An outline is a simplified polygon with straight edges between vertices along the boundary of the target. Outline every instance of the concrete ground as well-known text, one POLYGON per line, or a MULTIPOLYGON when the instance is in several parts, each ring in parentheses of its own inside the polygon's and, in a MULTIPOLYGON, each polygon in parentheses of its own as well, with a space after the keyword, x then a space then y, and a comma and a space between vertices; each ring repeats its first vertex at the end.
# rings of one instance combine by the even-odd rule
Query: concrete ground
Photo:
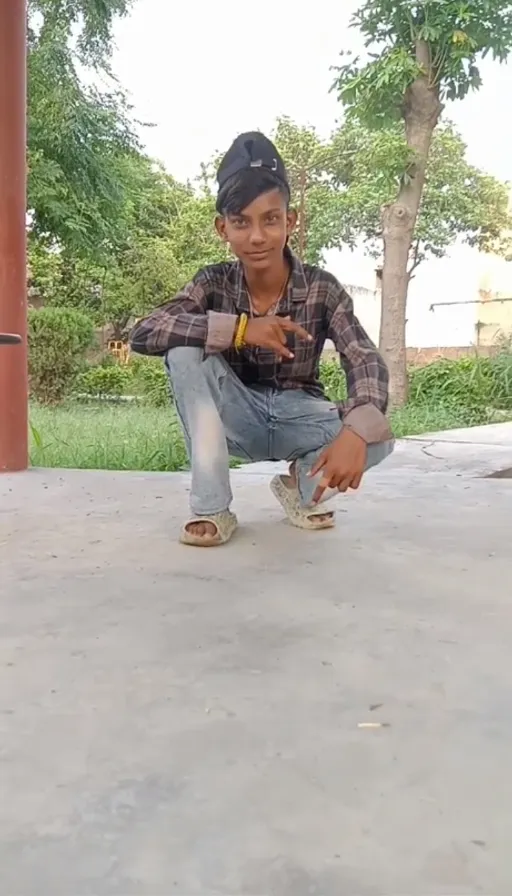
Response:
POLYGON ((0 891, 8 896, 432 896, 511 893, 512 612, 511 481, 481 478, 512 465, 512 424, 401 442, 391 460, 367 476, 362 493, 340 500, 339 526, 334 532, 306 533, 287 526, 267 489, 268 471, 260 466, 233 474, 237 509, 243 525, 230 547, 205 552, 181 547, 175 541, 187 507, 187 476, 36 471, 0 478, 0 767, 0 891))

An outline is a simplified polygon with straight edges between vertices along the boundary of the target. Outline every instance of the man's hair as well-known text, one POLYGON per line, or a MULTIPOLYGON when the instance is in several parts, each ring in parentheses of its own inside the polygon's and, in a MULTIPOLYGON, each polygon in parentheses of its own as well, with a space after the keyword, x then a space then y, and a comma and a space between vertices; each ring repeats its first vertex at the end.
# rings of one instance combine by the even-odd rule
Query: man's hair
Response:
POLYGON ((262 195, 275 190, 279 191, 288 205, 290 200, 290 191, 288 185, 280 178, 264 167, 243 169, 229 179, 220 190, 217 198, 216 207, 218 213, 223 216, 228 215, 238 215, 254 201, 262 195))

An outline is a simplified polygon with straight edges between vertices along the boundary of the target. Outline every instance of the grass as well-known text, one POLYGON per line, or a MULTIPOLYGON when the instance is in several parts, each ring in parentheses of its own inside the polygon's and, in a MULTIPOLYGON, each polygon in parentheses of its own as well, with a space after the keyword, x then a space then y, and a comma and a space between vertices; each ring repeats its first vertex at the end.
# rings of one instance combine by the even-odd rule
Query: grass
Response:
MULTIPOLYGON (((155 471, 177 471, 187 467, 187 455, 178 422, 173 410, 133 404, 114 405, 108 404, 99 405, 71 403, 67 406, 52 408, 32 405, 30 414, 31 432, 31 462, 34 466, 64 468, 155 471)), ((392 418, 393 432, 398 437, 467 426, 479 421, 469 419, 465 408, 412 406, 396 411, 392 418)))
POLYGON ((484 419, 482 414, 477 415, 472 411, 464 407, 441 405, 436 406, 418 405, 411 404, 392 413, 391 422, 394 435, 398 438, 473 426, 492 421, 491 419, 484 419))
POLYGON ((178 422, 174 413, 168 410, 134 405, 72 405, 54 408, 32 405, 30 410, 31 440, 30 460, 33 466, 84 469, 134 470, 155 471, 179 470, 187 467, 187 455, 178 422))

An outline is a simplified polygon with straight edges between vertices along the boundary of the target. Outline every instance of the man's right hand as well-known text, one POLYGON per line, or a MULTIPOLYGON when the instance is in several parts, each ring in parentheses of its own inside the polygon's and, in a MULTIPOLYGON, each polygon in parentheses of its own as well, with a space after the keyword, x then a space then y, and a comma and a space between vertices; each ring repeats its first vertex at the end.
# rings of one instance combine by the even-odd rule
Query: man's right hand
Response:
POLYGON ((249 319, 243 340, 246 345, 259 347, 272 350, 281 358, 290 359, 294 357, 292 352, 287 347, 287 333, 293 333, 303 341, 310 342, 314 339, 305 329, 290 319, 273 316, 266 316, 249 319))

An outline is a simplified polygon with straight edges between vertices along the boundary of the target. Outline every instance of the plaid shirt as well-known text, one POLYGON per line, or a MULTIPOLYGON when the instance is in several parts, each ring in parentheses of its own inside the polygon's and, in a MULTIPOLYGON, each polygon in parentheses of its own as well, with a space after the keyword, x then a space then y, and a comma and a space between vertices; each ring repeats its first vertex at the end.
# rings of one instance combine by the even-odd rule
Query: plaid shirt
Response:
POLYGON ((385 441, 392 437, 385 415, 388 399, 388 370, 376 348, 355 316, 351 297, 333 276, 320 268, 302 264, 296 256, 288 252, 291 271, 288 287, 275 313, 290 317, 314 337, 311 343, 302 342, 290 334, 288 345, 294 355, 294 359, 282 360, 266 349, 246 346, 239 354, 232 346, 239 314, 250 313, 250 301, 240 262, 224 263, 206 267, 170 302, 158 308, 134 327, 130 336, 131 349, 139 354, 160 355, 177 346, 203 347, 206 354, 221 352, 240 379, 247 385, 258 384, 277 389, 301 389, 321 398, 324 392, 319 376, 319 362, 326 338, 332 340, 338 352, 347 377, 348 399, 338 405, 340 416, 344 423, 362 436, 368 443, 385 441))

